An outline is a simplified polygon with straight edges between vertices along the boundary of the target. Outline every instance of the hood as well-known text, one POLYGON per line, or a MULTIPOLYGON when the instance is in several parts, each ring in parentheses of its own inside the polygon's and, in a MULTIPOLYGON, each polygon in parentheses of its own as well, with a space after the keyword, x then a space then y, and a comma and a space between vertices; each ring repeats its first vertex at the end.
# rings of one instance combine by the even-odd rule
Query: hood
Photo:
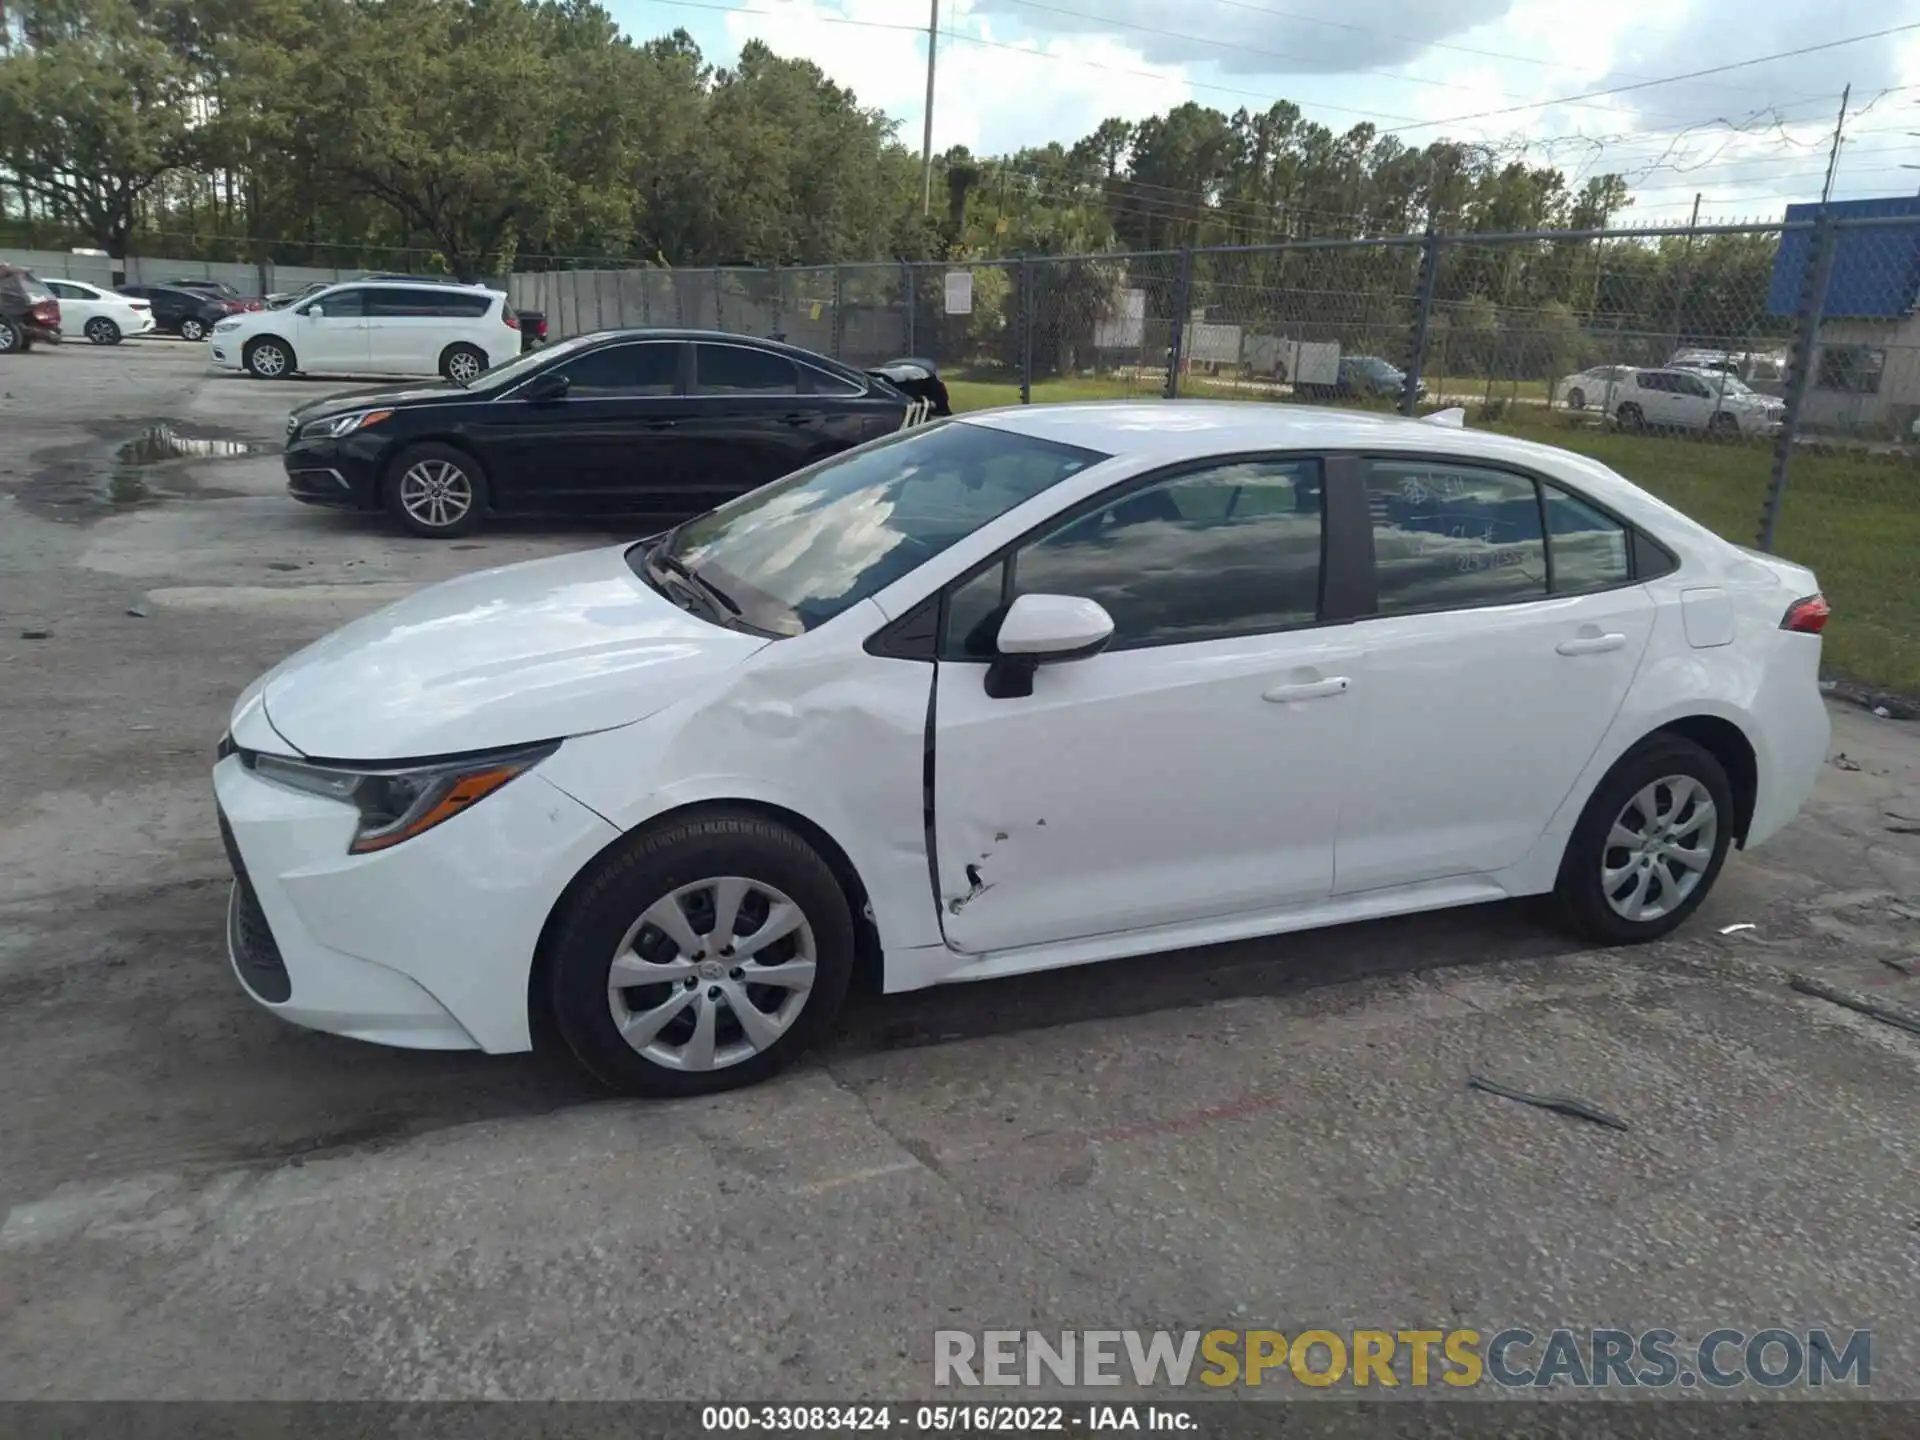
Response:
POLYGON ((724 629, 680 609, 645 585, 628 567, 623 545, 494 569, 438 584, 343 627, 289 658, 263 678, 261 693, 267 720, 286 741, 305 755, 342 760, 395 760, 462 753, 608 729, 642 719, 686 693, 689 684, 737 665, 768 643, 765 637, 724 629))
POLYGON ((298 424, 356 410, 475 399, 473 393, 450 382, 441 381, 404 387, 375 386, 334 393, 298 406, 289 413, 298 424))

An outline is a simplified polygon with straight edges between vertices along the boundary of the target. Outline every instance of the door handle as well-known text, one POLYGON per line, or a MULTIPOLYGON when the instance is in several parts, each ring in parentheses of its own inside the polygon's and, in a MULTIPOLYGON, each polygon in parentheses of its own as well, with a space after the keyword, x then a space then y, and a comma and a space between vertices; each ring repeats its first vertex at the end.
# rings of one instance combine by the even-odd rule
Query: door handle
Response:
POLYGON ((819 417, 810 414, 798 413, 792 413, 780 417, 780 423, 790 426, 796 427, 814 423, 819 417))
POLYGON ((1614 632, 1581 636, 1560 642, 1555 648, 1557 653, 1564 656, 1577 656, 1609 652, 1622 648, 1628 639, 1623 633, 1614 632))
POLYGON ((1279 703, 1330 697, 1346 693, 1352 683, 1350 677, 1336 676, 1316 681, 1284 684, 1272 687, 1263 693, 1263 700, 1279 703))
POLYGON ((651 430, 662 430, 674 428, 678 422, 671 419, 656 419, 643 422, 646 429, 651 430))

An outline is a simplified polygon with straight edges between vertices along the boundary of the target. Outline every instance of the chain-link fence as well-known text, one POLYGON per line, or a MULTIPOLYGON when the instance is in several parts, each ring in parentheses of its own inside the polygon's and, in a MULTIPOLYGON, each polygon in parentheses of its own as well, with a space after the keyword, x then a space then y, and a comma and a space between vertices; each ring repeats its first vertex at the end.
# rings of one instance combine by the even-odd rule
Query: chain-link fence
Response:
POLYGON ((1827 651, 1837 670, 1880 687, 1920 692, 1920 216, 1824 213, 1816 206, 1791 208, 1784 223, 1616 231, 1412 236, 1154 252, 774 269, 559 271, 512 277, 514 303, 546 311, 555 337, 626 325, 671 325, 773 335, 860 366, 910 354, 938 364, 958 407, 1101 398, 1178 397, 1370 407, 1414 413, 1461 406, 1469 423, 1591 454, 1725 535, 1813 565, 1837 608, 1827 651))

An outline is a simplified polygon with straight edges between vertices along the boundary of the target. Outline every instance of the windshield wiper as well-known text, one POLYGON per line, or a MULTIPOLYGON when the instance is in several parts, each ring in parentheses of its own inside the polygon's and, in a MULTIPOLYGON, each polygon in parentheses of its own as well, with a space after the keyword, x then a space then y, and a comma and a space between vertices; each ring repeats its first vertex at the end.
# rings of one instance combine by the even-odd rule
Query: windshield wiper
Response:
POLYGON ((721 588, 689 567, 668 551, 673 531, 662 541, 650 558, 661 567, 687 582, 708 598, 736 617, 742 614, 741 607, 721 588))

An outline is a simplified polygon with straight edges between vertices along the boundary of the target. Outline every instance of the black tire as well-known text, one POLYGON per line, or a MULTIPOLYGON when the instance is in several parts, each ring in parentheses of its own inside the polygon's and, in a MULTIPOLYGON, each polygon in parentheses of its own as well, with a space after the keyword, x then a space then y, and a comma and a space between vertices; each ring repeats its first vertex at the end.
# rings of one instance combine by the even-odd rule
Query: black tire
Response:
POLYGON ((1581 388, 1576 387, 1568 392, 1567 399, 1568 408, 1574 410, 1584 410, 1586 406, 1586 396, 1581 388))
POLYGON ((1637 404, 1629 402, 1620 406, 1617 412, 1618 425, 1623 430, 1642 432, 1647 428, 1643 412, 1637 404))
POLYGON ((104 346, 118 345, 122 339, 122 333, 116 323, 106 316, 97 316, 86 322, 82 332, 92 344, 104 346))
POLYGON ((0 354, 11 353, 25 349, 25 336, 21 328, 14 321, 0 317, 0 354))
MULTIPOLYGON (((1724 863, 1737 822, 1732 791, 1724 768, 1708 750, 1682 736, 1662 732, 1648 739, 1617 762, 1590 799, 1567 844, 1553 898, 1560 920, 1579 936, 1604 945, 1643 943, 1665 935, 1685 921, 1709 893, 1724 863), (1626 918, 1609 903, 1601 869, 1608 860, 1631 860, 1633 851, 1609 845, 1615 821, 1639 793, 1669 777, 1690 777, 1706 790, 1715 812, 1715 834, 1709 861, 1693 887, 1680 902, 1651 920, 1626 918)), ((1658 883, 1672 883, 1657 861, 1647 862, 1658 883)), ((1683 828, 1677 833, 1697 840, 1700 836, 1683 828)), ((1616 890, 1632 884, 1630 872, 1616 890)))
POLYGON ((1739 426, 1737 416, 1725 411, 1719 411, 1710 416, 1707 431, 1710 438, 1724 441, 1738 438, 1739 426))
MULTIPOLYGON (((749 812, 718 810, 692 816, 629 840, 601 859, 570 901, 555 927, 547 971, 551 1012, 560 1035, 583 1067, 608 1087, 637 1096, 672 1097, 711 1093, 757 1083, 773 1075, 829 1031, 844 1001, 856 954, 854 922, 846 897, 828 864, 804 839, 783 825, 749 812), (623 1039, 609 1001, 609 970, 624 940, 652 905, 681 888, 708 878, 729 876, 760 882, 780 891, 799 908, 812 932, 815 970, 812 988, 787 1029, 770 1045, 730 1064, 700 1071, 671 1068, 641 1054, 623 1039)), ((672 995, 672 983, 652 989, 672 995)), ((691 990, 709 983, 697 978, 691 990)))
POLYGON ((198 318, 189 316, 180 322, 178 332, 181 338, 190 342, 199 342, 206 338, 209 328, 198 318))
POLYGON ((439 371, 443 378, 458 383, 468 383, 489 367, 488 356, 477 347, 467 343, 457 343, 447 347, 440 358, 439 371), (467 366, 473 367, 469 372, 467 366))
POLYGON ((483 468, 470 453, 449 445, 429 441, 406 448, 391 461, 384 484, 384 500, 389 511, 410 533, 427 538, 452 539, 471 533, 481 522, 488 505, 489 487, 483 468), (446 481, 447 511, 440 512, 421 500, 420 489, 437 485, 446 481), (464 496, 466 507, 453 515, 453 500, 464 496), (434 523, 434 513, 448 513, 445 523, 434 523), (421 473, 410 482, 409 476, 419 466, 421 473))
POLYGON ((255 377, 268 380, 289 378, 296 369, 296 356, 291 345, 276 336, 266 335, 249 341, 243 352, 242 360, 245 367, 255 377))

